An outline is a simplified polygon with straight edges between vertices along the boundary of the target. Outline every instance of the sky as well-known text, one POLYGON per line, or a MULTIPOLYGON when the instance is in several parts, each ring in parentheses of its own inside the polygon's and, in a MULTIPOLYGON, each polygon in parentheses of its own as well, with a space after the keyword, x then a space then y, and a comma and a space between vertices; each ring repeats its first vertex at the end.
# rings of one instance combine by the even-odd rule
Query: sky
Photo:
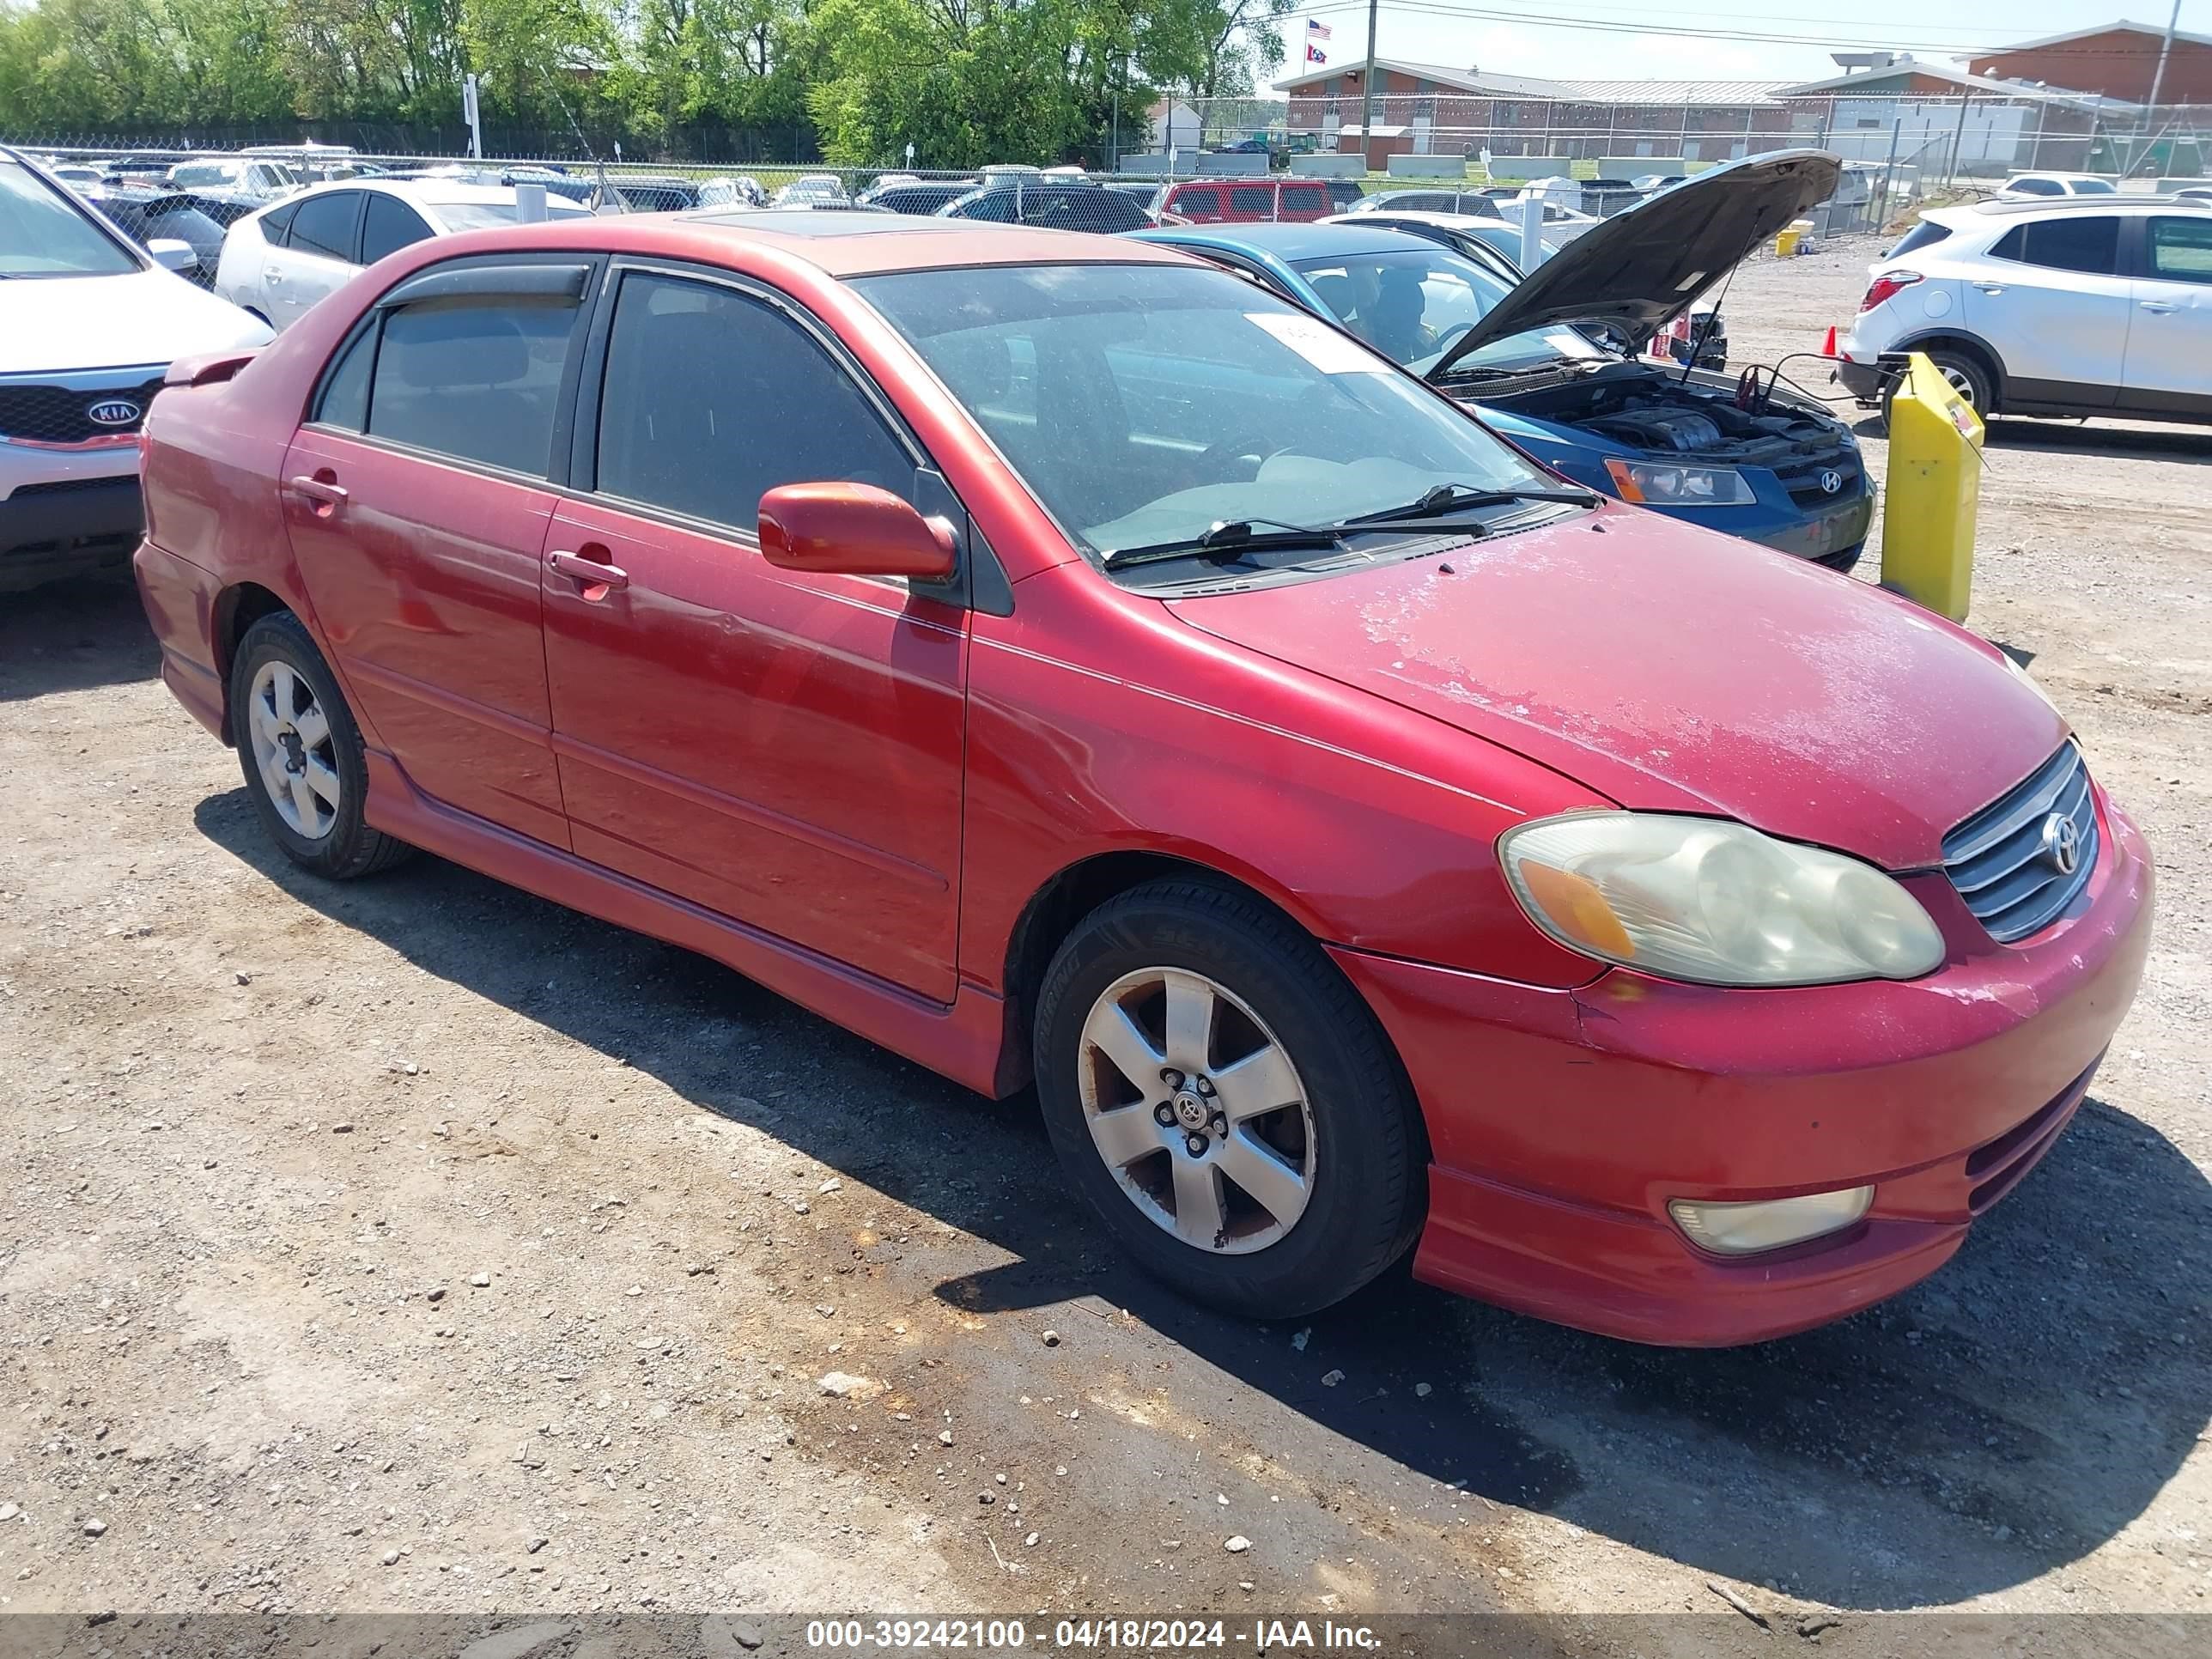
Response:
MULTIPOLYGON (((1549 78, 1669 78, 1814 80, 1840 73, 1828 55, 1836 50, 1896 50, 1947 64, 1962 51, 2064 33, 2124 18, 2162 29, 2172 0, 2127 0, 2132 9, 2089 0, 1688 0, 1680 9, 1624 0, 1382 0, 1377 33, 1377 55, 1549 78), (1799 37, 1797 41, 1727 40, 1627 31, 1652 27, 1799 37), (1543 26, 1547 18, 1584 27, 1543 26), (1587 26, 1620 25, 1621 33, 1587 26)), ((1331 68, 1354 66, 1365 56, 1366 0, 1312 0, 1284 24, 1285 76, 1300 72, 1309 16, 1330 27, 1334 38, 1318 43, 1331 68)), ((2181 0, 2179 29, 2212 34, 2212 0, 2181 0)))

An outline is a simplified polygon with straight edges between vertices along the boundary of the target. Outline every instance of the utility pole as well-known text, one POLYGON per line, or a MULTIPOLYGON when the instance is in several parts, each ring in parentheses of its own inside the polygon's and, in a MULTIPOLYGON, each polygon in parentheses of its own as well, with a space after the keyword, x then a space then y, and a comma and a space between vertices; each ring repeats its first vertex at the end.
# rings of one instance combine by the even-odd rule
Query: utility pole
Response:
POLYGON ((1373 171, 1373 153, 1374 93, 1378 0, 1369 0, 1369 9, 1366 58, 1362 76, 1363 94, 1361 131, 1362 157, 1367 170, 1373 171))
POLYGON ((2151 113, 2156 107, 2168 58, 2175 35, 2181 0, 2174 0, 2167 27, 2165 33, 2147 104, 2146 122, 2155 118, 2151 113))

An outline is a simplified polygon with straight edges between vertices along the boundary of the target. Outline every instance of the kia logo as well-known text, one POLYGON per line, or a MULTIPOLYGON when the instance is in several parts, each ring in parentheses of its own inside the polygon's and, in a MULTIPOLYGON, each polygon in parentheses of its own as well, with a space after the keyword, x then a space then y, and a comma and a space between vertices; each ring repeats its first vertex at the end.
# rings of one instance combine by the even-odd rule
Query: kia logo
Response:
POLYGON ((2079 833, 2072 819, 2064 814, 2052 813, 2045 819, 2041 832, 2041 854, 2045 861, 2062 877, 2073 875, 2078 867, 2080 856, 2079 833))
POLYGON ((1843 486, 1844 478, 1838 471, 1828 470, 1820 473, 1819 482, 1823 492, 1832 495, 1838 492, 1843 486))
POLYGON ((124 398, 110 398, 92 404, 87 410, 87 417, 96 424, 111 427, 128 426, 139 421, 143 412, 140 404, 124 398))

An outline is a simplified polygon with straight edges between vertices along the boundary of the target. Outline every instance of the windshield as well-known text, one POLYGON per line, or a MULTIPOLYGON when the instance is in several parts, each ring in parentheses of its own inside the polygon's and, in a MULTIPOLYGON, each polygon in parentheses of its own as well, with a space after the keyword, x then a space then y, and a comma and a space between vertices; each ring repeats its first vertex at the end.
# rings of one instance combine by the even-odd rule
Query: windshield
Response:
POLYGON ((172 169, 169 182, 179 187, 193 187, 219 185, 233 181, 238 175, 234 165, 216 163, 182 165, 172 169))
MULTIPOLYGON (((1470 329, 1511 290, 1512 283, 1441 247, 1431 251, 1382 252, 1304 261, 1295 265, 1322 302, 1344 325, 1384 355, 1418 374, 1428 372, 1470 329)), ((1563 326, 1526 331, 1489 343, 1458 360, 1454 369, 1522 368, 1563 359, 1600 360, 1607 355, 1582 335, 1563 326)))
POLYGON ((0 159, 0 277, 79 276, 133 274, 143 267, 59 191, 51 187, 20 163, 0 159))
POLYGON ((1546 489, 1555 483, 1447 404, 1320 320, 1227 273, 1200 267, 1086 265, 914 271, 858 279, 852 284, 906 337, 1078 545, 1100 555, 1200 537, 1217 524, 1249 520, 1322 526, 1413 501, 1441 483, 1487 489, 1546 489))
MULTIPOLYGON (((434 203, 428 204, 438 219, 450 232, 459 232, 518 222, 518 205, 511 202, 434 203)), ((584 212, 575 204, 549 194, 545 205, 549 216, 560 216, 584 212)))

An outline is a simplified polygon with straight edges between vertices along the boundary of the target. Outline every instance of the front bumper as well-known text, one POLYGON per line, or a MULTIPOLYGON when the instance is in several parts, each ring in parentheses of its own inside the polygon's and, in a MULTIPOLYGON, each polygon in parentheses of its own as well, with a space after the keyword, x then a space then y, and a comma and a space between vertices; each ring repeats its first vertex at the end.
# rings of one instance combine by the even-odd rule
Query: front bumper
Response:
POLYGON ((1417 1277, 1484 1300, 1609 1336, 1669 1346, 1724 1346, 1770 1339, 1827 1322, 1894 1294, 1935 1271, 1960 1248, 1974 1218, 2011 1190, 2063 1133, 2133 996, 2148 950, 2153 875, 2134 825, 2100 794, 2106 848, 2081 913, 2019 947, 1990 942, 1939 873, 1911 879, 1954 946, 1948 966, 1924 980, 1769 991, 1715 990, 1608 971, 1576 991, 1547 991, 1340 949, 1333 953, 1390 1032, 1422 1101, 1432 1150, 1429 1215, 1414 1263, 1417 1277), (1752 1257, 1722 1259, 1694 1248, 1667 1216, 1670 1197, 1728 1202, 1870 1184, 1876 1189, 1867 1217, 1830 1237, 1752 1257))
POLYGON ((20 592, 64 576, 119 573, 125 569, 143 529, 143 502, 133 448, 126 459, 131 470, 118 475, 91 471, 19 481, 0 501, 0 592, 20 592))

